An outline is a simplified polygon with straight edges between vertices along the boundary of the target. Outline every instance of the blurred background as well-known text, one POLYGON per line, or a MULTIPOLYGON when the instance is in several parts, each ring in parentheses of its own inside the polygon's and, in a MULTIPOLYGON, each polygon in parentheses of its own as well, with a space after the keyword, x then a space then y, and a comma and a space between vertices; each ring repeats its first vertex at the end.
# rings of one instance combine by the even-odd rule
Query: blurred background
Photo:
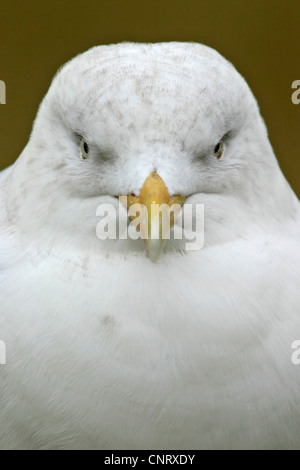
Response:
POLYGON ((293 81, 300 80, 300 0, 99 0, 0 0, 0 79, 6 83, 6 105, 0 105, 1 152, 0 157, 0 170, 14 162, 27 142, 39 104, 45 94, 56 71, 62 64, 77 54, 95 45, 114 43, 122 41, 151 42, 178 40, 204 43, 216 49, 232 62, 248 82, 258 101, 269 131, 270 139, 284 173, 300 197, 300 162, 298 144, 300 117, 300 105, 294 105, 291 100, 293 91, 291 87, 293 81))

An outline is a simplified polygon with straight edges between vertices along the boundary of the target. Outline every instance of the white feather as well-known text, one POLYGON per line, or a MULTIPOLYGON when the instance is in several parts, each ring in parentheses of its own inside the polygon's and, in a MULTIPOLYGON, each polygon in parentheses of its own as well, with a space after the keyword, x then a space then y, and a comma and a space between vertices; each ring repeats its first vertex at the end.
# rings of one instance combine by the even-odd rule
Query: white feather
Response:
POLYGON ((7 346, 7 366, 0 366, 0 449, 229 449, 236 448, 293 449, 300 446, 300 412, 299 407, 300 369, 291 362, 293 340, 300 339, 300 255, 299 244, 300 216, 299 203, 278 167, 253 95, 236 70, 215 51, 199 44, 170 43, 162 44, 124 44, 97 47, 69 62, 56 76, 40 108, 29 143, 15 165, 0 175, 0 338, 7 346), (146 256, 142 241, 119 240, 99 241, 96 236, 96 209, 101 202, 116 202, 115 195, 139 193, 145 179, 155 169, 164 180, 171 194, 191 195, 187 202, 205 204, 205 247, 199 251, 184 252, 183 245, 166 240, 164 253, 154 265, 146 256), (213 155, 213 147, 227 132, 225 154, 219 162, 213 155), (80 160, 78 134, 90 143, 90 159, 80 160))

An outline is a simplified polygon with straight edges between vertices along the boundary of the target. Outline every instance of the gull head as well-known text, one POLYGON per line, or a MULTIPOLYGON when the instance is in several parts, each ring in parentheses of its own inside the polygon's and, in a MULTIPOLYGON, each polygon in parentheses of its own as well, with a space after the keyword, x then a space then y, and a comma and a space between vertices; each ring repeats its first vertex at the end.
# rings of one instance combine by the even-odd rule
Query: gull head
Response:
MULTIPOLYGON (((183 247, 174 240, 165 240, 161 217, 155 220, 151 210, 153 204, 171 207, 175 203, 183 210, 187 204, 203 204, 205 208, 205 235, 208 244, 242 235, 250 225, 282 212, 287 195, 287 186, 276 161, 255 99, 246 82, 231 64, 212 48, 198 44, 173 42, 156 44, 138 44, 128 43, 95 47, 70 61, 58 71, 40 107, 29 142, 12 172, 14 216, 28 233, 41 232, 41 236, 48 240, 59 237, 68 244, 75 242, 101 250, 101 243, 96 236, 96 207, 105 204, 125 213, 129 224, 137 218, 129 213, 133 205, 139 204, 148 210, 147 222, 139 221, 135 228, 144 234, 142 242, 127 241, 129 249, 146 250, 153 261, 157 259, 163 247, 183 247), (119 205, 125 196, 127 203, 119 205)), ((171 210, 168 216, 172 232, 177 220, 171 210)), ((116 239, 110 241, 109 250, 114 250, 120 241, 117 233, 116 239)))

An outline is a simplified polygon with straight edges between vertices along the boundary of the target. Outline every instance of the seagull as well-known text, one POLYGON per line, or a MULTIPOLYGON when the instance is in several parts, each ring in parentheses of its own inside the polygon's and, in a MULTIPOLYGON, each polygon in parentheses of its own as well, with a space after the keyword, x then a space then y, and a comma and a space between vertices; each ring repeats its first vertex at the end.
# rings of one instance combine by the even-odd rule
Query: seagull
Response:
POLYGON ((279 167, 255 98, 246 82, 231 64, 212 48, 196 43, 171 42, 150 44, 125 43, 94 47, 70 61, 58 71, 39 109, 28 144, 14 165, 0 173, 0 339, 6 347, 6 364, 0 364, 0 446, 1 450, 147 449, 295 449, 300 447, 300 368, 293 361, 293 344, 300 339, 300 204, 279 167), (194 210, 190 229, 204 241, 198 249, 188 249, 186 232, 177 240, 174 229, 188 225, 183 215, 188 206, 194 210), (116 228, 125 223, 126 230, 135 225, 135 236, 99 237, 99 224, 114 221, 116 228), (162 228, 162 217, 154 218, 153 206, 171 207, 175 202, 179 208, 176 215, 166 211, 170 224, 169 239, 162 228), (197 206, 204 209, 204 222, 197 225, 197 206), (130 212, 136 205, 147 212, 130 212))

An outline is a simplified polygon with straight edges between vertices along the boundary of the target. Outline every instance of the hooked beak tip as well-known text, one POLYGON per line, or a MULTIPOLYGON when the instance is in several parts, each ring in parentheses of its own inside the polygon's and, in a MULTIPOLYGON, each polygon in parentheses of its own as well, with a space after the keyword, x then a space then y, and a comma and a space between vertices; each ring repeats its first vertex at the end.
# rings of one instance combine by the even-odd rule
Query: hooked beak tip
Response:
POLYGON ((163 244, 163 240, 161 239, 147 239, 146 241, 145 239, 146 246, 146 250, 151 261, 154 263, 157 261, 162 250, 163 244))

